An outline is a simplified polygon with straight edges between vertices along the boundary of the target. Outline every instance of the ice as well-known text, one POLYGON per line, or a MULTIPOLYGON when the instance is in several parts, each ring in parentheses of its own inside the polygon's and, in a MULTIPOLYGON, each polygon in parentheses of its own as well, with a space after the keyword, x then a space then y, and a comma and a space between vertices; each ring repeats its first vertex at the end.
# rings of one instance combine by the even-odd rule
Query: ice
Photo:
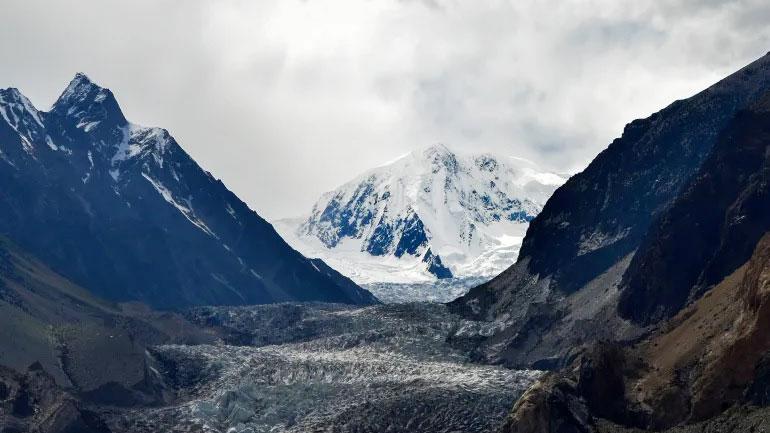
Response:
POLYGON ((398 283, 376 282, 361 285, 375 296, 384 303, 431 302, 445 303, 453 300, 467 293, 471 288, 488 281, 489 277, 463 277, 424 282, 398 283))
POLYGON ((450 314, 444 305, 426 304, 381 305, 363 308, 326 304, 277 304, 251 307, 203 307, 191 311, 188 316, 195 322, 214 324, 239 336, 237 345, 227 344, 190 346, 170 345, 153 349, 152 359, 156 359, 162 380, 176 383, 175 375, 181 374, 186 384, 179 394, 184 396, 169 407, 140 409, 124 414, 122 421, 134 432, 165 431, 172 425, 179 432, 207 431, 215 432, 401 431, 420 432, 453 431, 476 432, 495 431, 518 397, 542 374, 538 371, 514 370, 472 362, 469 350, 449 343, 454 335, 471 339, 490 334, 499 324, 495 322, 471 322, 450 314))

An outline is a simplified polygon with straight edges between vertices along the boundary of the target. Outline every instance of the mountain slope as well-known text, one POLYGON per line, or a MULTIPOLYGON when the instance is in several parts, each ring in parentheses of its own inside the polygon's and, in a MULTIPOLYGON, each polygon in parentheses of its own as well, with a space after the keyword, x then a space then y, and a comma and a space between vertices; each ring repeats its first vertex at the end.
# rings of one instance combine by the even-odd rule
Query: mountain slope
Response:
MULTIPOLYGON (((537 334, 537 343, 522 346, 542 356, 546 343, 552 353, 567 352, 552 341, 565 338, 576 348, 551 366, 565 366, 557 373, 548 374, 516 404, 501 432, 558 432, 565 431, 598 432, 659 431, 684 432, 707 431, 763 431, 770 423, 770 334, 766 331, 770 325, 770 126, 770 88, 760 95, 747 100, 716 133, 716 140, 693 175, 685 181, 673 200, 653 216, 635 252, 622 258, 623 266, 609 278, 599 279, 551 306, 563 309, 551 323, 535 325, 528 329, 517 328, 524 338, 537 334), (566 319, 577 316, 589 293, 599 293, 598 287, 611 294, 601 313, 565 327, 566 319), (624 326, 639 331, 632 337, 606 329, 622 330, 624 326)), ((751 83, 747 77, 767 76, 768 60, 766 56, 720 84, 751 83)), ((633 177, 635 172, 617 174, 633 177)))
MULTIPOLYGON (((677 198, 700 168, 726 128, 740 110, 748 108, 770 89, 770 56, 765 56, 689 99, 676 102, 646 119, 634 121, 626 127, 621 138, 615 140, 581 173, 574 176, 551 197, 529 228, 516 264, 488 283, 473 289, 467 296, 451 304, 452 308, 469 316, 501 321, 500 331, 481 344, 486 356, 513 364, 553 366, 563 361, 576 346, 600 339, 628 339, 637 337, 644 332, 645 321, 629 321, 619 316, 617 306, 626 287, 624 275, 642 242, 659 215, 677 198)), ((629 309, 635 309, 635 302, 629 302, 629 309)))
POLYGON ((153 345, 168 343, 200 344, 215 342, 212 333, 201 330, 177 314, 156 312, 137 304, 114 304, 98 298, 54 272, 38 260, 5 238, 0 237, 0 348, 0 365, 23 373, 33 363, 46 372, 57 386, 67 389, 75 396, 86 401, 113 404, 117 402, 131 403, 152 402, 161 397, 139 389, 146 376, 146 349, 153 345))
POLYGON ((514 261, 527 224, 535 217, 552 191, 564 181, 563 177, 539 171, 532 163, 520 159, 486 154, 468 155, 458 154, 439 144, 414 152, 391 163, 369 171, 331 192, 324 194, 315 205, 309 217, 300 221, 285 221, 279 228, 304 254, 322 257, 360 283, 429 281, 448 277, 492 276, 514 261))
POLYGON ((699 171, 671 206, 659 215, 646 235, 623 278, 619 311, 623 316, 642 323, 653 323, 672 316, 688 303, 696 299, 744 263, 751 255, 757 242, 770 228, 770 130, 770 96, 766 95, 746 110, 741 110, 720 135, 719 141, 699 171))
POLYGON ((580 355, 570 367, 559 373, 551 373, 530 389, 514 407, 500 432, 533 433, 568 431, 595 432, 639 432, 639 428, 652 431, 691 432, 719 431, 744 432, 763 431, 770 423, 770 337, 767 332, 770 304, 770 234, 765 234, 759 241, 749 259, 733 273, 722 280, 703 297, 663 324, 645 339, 626 346, 599 344, 580 355))
POLYGON ((111 92, 94 84, 83 74, 76 75, 49 112, 38 111, 17 89, 0 90, 0 179, 5 187, 0 197, 0 230, 61 274, 105 298, 115 300, 138 300, 162 308, 204 304, 247 304, 294 300, 314 300, 350 303, 375 303, 375 298, 358 287, 353 292, 316 268, 310 261, 289 247, 271 227, 216 179, 199 167, 164 129, 140 127, 127 121, 111 92))

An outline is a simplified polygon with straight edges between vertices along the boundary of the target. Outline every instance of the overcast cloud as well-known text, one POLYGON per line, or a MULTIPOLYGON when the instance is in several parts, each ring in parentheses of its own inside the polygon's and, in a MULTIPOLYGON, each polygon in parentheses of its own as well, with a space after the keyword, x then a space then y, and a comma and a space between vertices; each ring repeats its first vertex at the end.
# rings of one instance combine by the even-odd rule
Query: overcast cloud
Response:
POLYGON ((183 0, 81 1, 5 0, 0 3, 0 87, 18 87, 41 109, 47 109, 78 70, 115 93, 127 117, 138 124, 166 127, 189 153, 262 215, 271 218, 305 213, 318 196, 363 171, 419 147, 441 141, 453 148, 491 151, 531 158, 548 169, 570 172, 583 167, 635 118, 646 116, 676 99, 687 97, 770 50, 770 3, 765 0, 726 1, 708 0, 565 0, 457 1, 337 0, 217 1, 183 0))

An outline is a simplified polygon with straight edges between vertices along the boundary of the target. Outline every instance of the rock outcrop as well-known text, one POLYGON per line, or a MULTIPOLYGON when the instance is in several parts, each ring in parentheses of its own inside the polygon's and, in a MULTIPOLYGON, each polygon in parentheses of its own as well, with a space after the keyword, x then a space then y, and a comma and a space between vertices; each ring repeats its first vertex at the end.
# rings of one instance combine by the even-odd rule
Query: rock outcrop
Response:
POLYGON ((33 363, 23 374, 0 366, 0 430, 4 433, 110 433, 110 429, 97 413, 85 408, 80 401, 61 389, 39 363, 33 363))
MULTIPOLYGON (((598 432, 632 428, 652 430, 698 427, 705 429, 733 422, 736 413, 752 414, 754 426, 770 420, 769 404, 768 357, 770 353, 770 254, 770 232, 760 240, 749 260, 695 303, 683 310, 650 336, 632 345, 597 344, 589 348, 562 372, 549 374, 524 394, 501 429, 505 432, 598 432)), ((728 431, 754 431, 747 428, 728 431)))

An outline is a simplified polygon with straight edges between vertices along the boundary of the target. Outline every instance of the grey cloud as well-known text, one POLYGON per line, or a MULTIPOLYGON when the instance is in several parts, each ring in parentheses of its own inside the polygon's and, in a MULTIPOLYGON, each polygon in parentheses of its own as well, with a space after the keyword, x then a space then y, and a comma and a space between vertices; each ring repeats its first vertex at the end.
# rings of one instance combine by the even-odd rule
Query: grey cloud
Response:
POLYGON ((634 44, 646 43, 661 44, 667 37, 666 32, 657 29, 648 22, 636 21, 609 21, 602 19, 593 19, 583 23, 568 34, 567 39, 572 41, 576 45, 590 46, 595 51, 603 51, 613 48, 625 49, 634 44))
POLYGON ((9 0, 0 9, 0 86, 17 86, 41 108, 47 108, 74 74, 80 70, 114 91, 131 121, 166 127, 198 161, 218 177, 267 218, 304 213, 319 194, 365 170, 429 143, 442 142, 459 149, 480 149, 523 156, 554 170, 567 171, 581 167, 621 132, 625 123, 656 111, 675 99, 686 97, 770 50, 770 7, 766 1, 666 0, 520 0, 479 2, 451 0, 266 0, 262 1, 138 0, 132 2, 9 0))

